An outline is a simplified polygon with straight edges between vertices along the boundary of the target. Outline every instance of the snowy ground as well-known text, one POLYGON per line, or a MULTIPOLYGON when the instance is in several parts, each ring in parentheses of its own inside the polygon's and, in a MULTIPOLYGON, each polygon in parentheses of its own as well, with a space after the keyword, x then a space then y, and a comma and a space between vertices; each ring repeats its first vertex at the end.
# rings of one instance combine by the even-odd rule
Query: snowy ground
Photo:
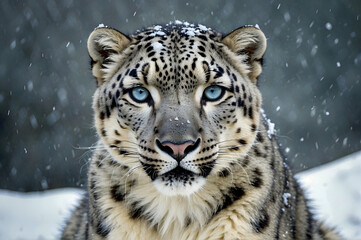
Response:
MULTIPOLYGON (((361 239, 361 189, 360 185, 361 181, 361 152, 359 152, 348 156, 330 164, 296 175, 306 190, 309 198, 313 199, 312 204, 316 211, 317 216, 332 225, 336 226, 345 238, 350 239, 361 239)), ((77 189, 61 189, 57 190, 51 190, 44 193, 29 193, 25 194, 4 190, 0 190, 0 240, 27 239, 57 239, 65 218, 69 215, 71 209, 81 196, 82 191, 77 189)))

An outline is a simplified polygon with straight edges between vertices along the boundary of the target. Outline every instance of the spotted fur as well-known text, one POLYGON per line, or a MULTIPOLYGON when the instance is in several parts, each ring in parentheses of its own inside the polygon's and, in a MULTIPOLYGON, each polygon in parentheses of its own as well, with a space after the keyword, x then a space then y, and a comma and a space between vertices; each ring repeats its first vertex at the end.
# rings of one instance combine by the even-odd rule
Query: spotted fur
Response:
POLYGON ((242 27, 225 36, 201 25, 176 22, 163 26, 154 26, 127 36, 111 28, 98 28, 89 36, 88 47, 93 74, 96 78, 98 87, 94 95, 93 104, 96 128, 100 137, 89 170, 88 192, 68 222, 63 232, 62 239, 248 239, 339 239, 338 235, 314 219, 303 193, 282 156, 275 138, 268 129, 267 122, 261 114, 261 95, 256 83, 262 69, 262 58, 266 49, 266 37, 257 27, 242 27))

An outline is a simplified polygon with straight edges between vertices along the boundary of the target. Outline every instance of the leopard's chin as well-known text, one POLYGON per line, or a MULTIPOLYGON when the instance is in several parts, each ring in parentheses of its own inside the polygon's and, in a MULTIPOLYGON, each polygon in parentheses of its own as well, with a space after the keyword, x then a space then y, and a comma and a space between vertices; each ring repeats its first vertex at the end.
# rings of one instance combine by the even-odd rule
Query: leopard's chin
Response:
POLYGON ((178 196, 176 195, 188 196, 196 192, 202 188, 206 181, 204 177, 178 166, 174 169, 168 172, 157 177, 153 182, 157 190, 161 193, 168 196, 178 196))

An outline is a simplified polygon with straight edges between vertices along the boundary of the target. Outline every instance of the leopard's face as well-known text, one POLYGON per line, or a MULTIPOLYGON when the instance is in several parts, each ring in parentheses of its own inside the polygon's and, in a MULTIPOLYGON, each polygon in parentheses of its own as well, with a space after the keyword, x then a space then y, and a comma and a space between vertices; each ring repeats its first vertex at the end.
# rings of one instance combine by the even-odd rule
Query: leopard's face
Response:
POLYGON ((128 38, 113 30, 97 29, 103 33, 90 37, 89 49, 94 40, 98 55, 104 58, 102 62, 97 61, 96 54, 89 50, 94 62, 93 73, 98 79, 99 86, 94 96, 94 108, 97 129, 115 162, 128 168, 129 173, 148 178, 161 193, 168 195, 188 195, 198 191, 211 179, 226 171, 231 172, 233 165, 246 155, 255 139, 261 102, 261 98, 255 83, 253 66, 249 63, 251 56, 246 55, 247 48, 243 55, 235 52, 230 40, 202 26, 195 27, 171 25, 163 28, 158 26, 128 38), (119 39, 104 39, 107 32, 116 35, 119 39), (108 52, 110 44, 121 46, 123 42, 120 52, 115 48, 108 52), (105 48, 100 44, 109 44, 105 48), (96 72, 98 66, 100 73, 96 72))

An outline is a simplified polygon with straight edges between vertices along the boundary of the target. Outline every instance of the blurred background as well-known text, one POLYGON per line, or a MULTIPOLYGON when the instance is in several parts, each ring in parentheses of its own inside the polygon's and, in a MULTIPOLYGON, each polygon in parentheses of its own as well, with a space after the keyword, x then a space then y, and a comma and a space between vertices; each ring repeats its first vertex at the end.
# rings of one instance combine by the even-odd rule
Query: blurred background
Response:
POLYGON ((265 65, 260 85, 264 100, 263 107, 268 117, 276 124, 277 134, 290 164, 296 172, 324 164, 361 149, 361 4, 359 0, 341 1, 241 1, 237 0, 219 1, 193 0, 187 1, 161 0, 157 1, 135 0, 118 1, 52 0, 22 1, 4 0, 0 2, 0 44, 1 48, 0 73, 0 188, 21 191, 38 191, 62 187, 80 187, 85 184, 87 164, 92 152, 86 149, 95 143, 97 138, 94 130, 91 105, 92 95, 96 87, 94 79, 91 74, 86 46, 87 37, 95 27, 102 23, 129 34, 144 27, 179 20, 203 24, 226 34, 239 26, 258 24, 268 37, 268 49, 265 56, 265 65))

